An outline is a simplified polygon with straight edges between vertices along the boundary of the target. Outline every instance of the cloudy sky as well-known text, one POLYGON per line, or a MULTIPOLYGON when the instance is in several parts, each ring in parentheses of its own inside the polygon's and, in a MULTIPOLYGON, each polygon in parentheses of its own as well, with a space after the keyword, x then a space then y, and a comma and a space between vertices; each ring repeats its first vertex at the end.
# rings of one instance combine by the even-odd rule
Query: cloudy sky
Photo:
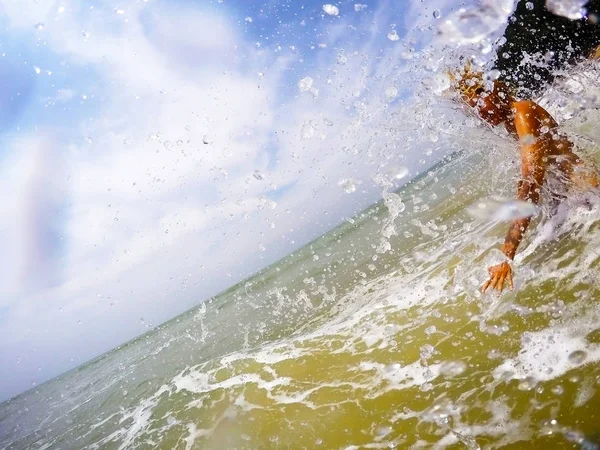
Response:
MULTIPOLYGON (((292 251, 378 199, 381 189, 372 179, 379 173, 392 174, 406 166, 414 176, 444 154, 429 139, 411 147, 411 131, 422 122, 406 104, 423 84, 434 84, 444 58, 432 54, 422 72, 424 50, 457 5, 452 1, 338 1, 331 9, 316 1, 264 0, 0 0, 0 144, 0 361, 0 399, 13 395, 79 364, 184 311, 292 251)), ((465 32, 446 22, 446 38, 465 32)))

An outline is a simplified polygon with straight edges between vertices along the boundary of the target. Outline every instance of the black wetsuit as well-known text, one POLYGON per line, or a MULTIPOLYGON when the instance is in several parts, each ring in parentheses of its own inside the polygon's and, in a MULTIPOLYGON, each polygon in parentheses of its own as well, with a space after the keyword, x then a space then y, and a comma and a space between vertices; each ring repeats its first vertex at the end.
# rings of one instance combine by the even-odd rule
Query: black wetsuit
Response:
POLYGON ((554 78, 555 72, 584 59, 600 44, 600 0, 590 0, 586 6, 587 14, 583 19, 575 20, 553 14, 545 6, 546 0, 520 0, 509 22, 504 35, 506 42, 499 47, 495 67, 501 72, 500 79, 517 89, 521 96, 529 97, 538 93, 549 82, 554 78))

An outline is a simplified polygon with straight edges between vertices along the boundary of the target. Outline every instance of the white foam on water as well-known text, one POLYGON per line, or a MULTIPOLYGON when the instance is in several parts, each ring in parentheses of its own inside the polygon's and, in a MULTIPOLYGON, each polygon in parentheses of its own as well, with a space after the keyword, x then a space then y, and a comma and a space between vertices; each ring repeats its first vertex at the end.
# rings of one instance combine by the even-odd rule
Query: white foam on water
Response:
POLYGON ((250 358, 255 361, 264 364, 269 365, 292 359, 297 359, 306 353, 298 348, 296 348, 288 342, 284 342, 275 344, 266 348, 259 349, 252 353, 234 353, 223 357, 220 361, 222 365, 230 364, 241 359, 250 358))
MULTIPOLYGON (((519 253, 515 259, 517 263, 521 262, 527 257, 532 256, 539 247, 550 242, 555 242, 564 236, 569 235, 570 238, 576 237, 591 243, 590 228, 600 220, 600 192, 591 189, 589 192, 572 194, 557 207, 555 213, 539 226, 535 236, 532 241, 525 250, 519 253)), ((586 253, 596 251, 597 247, 587 246, 586 253)), ((579 265, 571 265, 572 268, 580 268, 579 265)))
POLYGON ((499 440, 483 448, 494 449, 530 439, 533 435, 531 424, 530 415, 534 407, 533 404, 523 416, 515 418, 511 407, 501 400, 491 400, 481 404, 474 405, 484 409, 490 416, 485 423, 469 424, 463 422, 461 416, 463 409, 458 405, 450 404, 441 410, 445 413, 442 417, 434 407, 420 416, 428 421, 435 422, 445 433, 441 439, 434 443, 425 447, 440 450, 461 442, 468 448, 479 448, 478 439, 482 437, 488 438, 492 437, 499 440))
POLYGON ((408 365, 403 365, 396 363, 387 365, 375 362, 364 361, 359 364, 358 370, 362 371, 375 372, 371 377, 371 385, 378 388, 377 396, 384 392, 392 390, 400 390, 418 386, 422 387, 436 379, 440 373, 439 369, 441 365, 435 364, 424 366, 419 362, 412 363, 408 365))
POLYGON ((522 347, 516 357, 507 359, 493 371, 495 379, 513 379, 522 380, 531 377, 536 381, 549 381, 565 374, 572 369, 600 361, 600 345, 587 342, 586 335, 599 327, 600 319, 599 313, 595 310, 586 312, 586 317, 573 318, 562 323, 537 331, 524 333, 522 341, 522 347), (580 362, 576 359, 569 356, 578 351, 583 351, 587 355, 584 360, 580 362))
MULTIPOLYGON (((169 392, 170 388, 163 384, 153 395, 141 401, 138 406, 129 410, 122 410, 119 422, 122 425, 131 419, 131 423, 124 425, 107 436, 90 445, 86 446, 86 448, 94 449, 101 448, 109 443, 119 443, 118 449, 121 450, 127 449, 132 447, 137 438, 150 428, 151 424, 151 417, 156 406, 158 405, 160 397, 163 393, 169 392)), ((94 428, 100 426, 104 420, 91 425, 94 428)))
POLYGON ((185 375, 179 375, 173 379, 172 383, 178 392, 184 390, 198 394, 210 392, 220 389, 230 389, 238 386, 242 386, 250 383, 254 383, 260 388, 269 391, 275 387, 286 386, 290 384, 291 379, 286 377, 276 378, 270 381, 264 380, 259 374, 251 373, 246 373, 234 376, 220 382, 211 382, 212 374, 204 373, 195 371, 185 375))

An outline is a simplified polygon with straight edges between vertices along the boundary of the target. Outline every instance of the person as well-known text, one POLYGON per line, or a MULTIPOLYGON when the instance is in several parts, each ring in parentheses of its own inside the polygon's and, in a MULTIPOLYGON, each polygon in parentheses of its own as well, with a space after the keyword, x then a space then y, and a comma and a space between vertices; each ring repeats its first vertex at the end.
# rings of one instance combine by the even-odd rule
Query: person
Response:
MULTIPOLYGON (((546 175, 551 165, 558 170, 558 179, 569 188, 589 189, 600 185, 600 181, 595 171, 585 165, 581 158, 574 152, 574 145, 560 131, 556 120, 542 107, 530 99, 518 100, 510 87, 500 80, 493 81, 492 86, 486 89, 483 72, 473 71, 468 64, 459 75, 453 74, 451 77, 462 101, 475 110, 480 117, 492 126, 504 126, 509 134, 519 142, 521 161, 521 175, 517 190, 517 198, 522 201, 538 204, 546 175)), ((489 278, 480 289, 485 292, 490 288, 502 292, 506 283, 513 290, 512 268, 509 263, 515 256, 519 245, 531 221, 531 217, 524 217, 512 221, 501 249, 507 260, 489 268, 489 278)))
MULTIPOLYGON (((476 111, 481 118, 492 126, 504 126, 510 135, 519 142, 521 161, 521 175, 517 190, 517 199, 538 204, 548 170, 551 166, 559 172, 557 178, 568 189, 574 188, 587 189, 600 186, 600 181, 596 172, 585 164, 574 151, 574 145, 560 132, 557 122, 546 110, 531 99, 544 87, 551 82, 559 69, 579 62, 585 58, 600 56, 600 0, 591 0, 585 5, 584 14, 579 20, 573 20, 557 15, 548 10, 546 0, 519 0, 504 33, 504 42, 498 49, 495 68, 499 74, 498 78, 486 86, 483 72, 473 71, 468 63, 460 74, 452 73, 451 78, 461 100, 476 111)), ((490 289, 502 292, 506 283, 513 290, 512 262, 531 220, 531 216, 512 221, 501 249, 507 260, 488 268, 489 277, 481 287, 483 293, 490 289)))

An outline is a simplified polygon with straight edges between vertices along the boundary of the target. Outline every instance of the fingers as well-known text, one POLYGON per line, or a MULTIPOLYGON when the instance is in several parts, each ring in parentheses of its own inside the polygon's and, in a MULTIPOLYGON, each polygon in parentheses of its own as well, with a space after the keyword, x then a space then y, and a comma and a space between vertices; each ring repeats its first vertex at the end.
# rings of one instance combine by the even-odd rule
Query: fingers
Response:
POLYGON ((484 293, 490 288, 494 290, 498 290, 500 294, 503 291, 505 282, 506 282, 511 290, 514 290, 513 278, 512 274, 512 270, 508 263, 504 263, 498 266, 493 266, 488 269, 490 276, 488 280, 483 284, 481 288, 481 292, 484 293))
POLYGON ((496 289, 496 285, 498 280, 498 273, 494 271, 490 271, 490 277, 482 287, 482 293, 485 293, 488 288, 496 289))
POLYGON ((495 286, 495 290, 496 289, 501 293, 503 289, 504 285, 505 278, 506 276, 505 272, 501 272, 501 273, 498 278, 498 280, 495 286))
POLYGON ((485 293, 489 286, 490 286, 492 279, 490 278, 484 283, 481 289, 481 292, 484 293, 485 293))

